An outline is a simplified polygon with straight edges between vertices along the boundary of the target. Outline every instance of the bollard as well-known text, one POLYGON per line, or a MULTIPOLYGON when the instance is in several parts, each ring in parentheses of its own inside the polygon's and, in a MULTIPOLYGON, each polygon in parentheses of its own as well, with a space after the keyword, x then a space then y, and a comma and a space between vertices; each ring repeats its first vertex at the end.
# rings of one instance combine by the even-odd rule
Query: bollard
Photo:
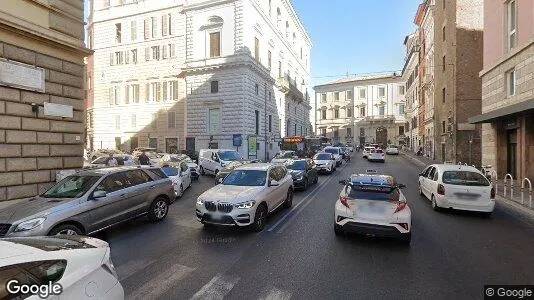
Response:
POLYGON ((521 184, 521 204, 524 204, 523 199, 523 194, 525 182, 527 182, 529 186, 529 207, 532 207, 532 186, 531 182, 528 178, 524 178, 521 184))
POLYGON ((503 180, 503 196, 506 197, 507 185, 507 180, 509 177, 510 181, 511 197, 513 194, 513 178, 511 174, 506 174, 503 180))

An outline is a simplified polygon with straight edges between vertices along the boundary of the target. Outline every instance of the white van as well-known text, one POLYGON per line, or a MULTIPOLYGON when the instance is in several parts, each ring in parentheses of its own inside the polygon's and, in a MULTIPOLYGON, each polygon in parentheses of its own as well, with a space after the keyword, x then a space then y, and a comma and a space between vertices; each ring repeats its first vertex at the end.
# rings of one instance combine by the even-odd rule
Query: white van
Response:
POLYGON ((235 150, 229 149, 202 149, 199 151, 199 155, 198 162, 199 166, 201 175, 210 174, 215 175, 230 162, 243 159, 243 157, 240 153, 235 150))

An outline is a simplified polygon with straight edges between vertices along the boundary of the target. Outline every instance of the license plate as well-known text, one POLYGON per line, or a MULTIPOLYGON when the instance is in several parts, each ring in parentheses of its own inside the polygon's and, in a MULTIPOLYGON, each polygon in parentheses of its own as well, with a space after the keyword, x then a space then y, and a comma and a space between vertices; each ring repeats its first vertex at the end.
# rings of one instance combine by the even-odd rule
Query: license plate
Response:
POLYGON ((369 206, 361 206, 360 209, 361 212, 375 214, 381 214, 385 212, 385 211, 384 207, 380 206, 371 206, 367 205, 369 206))
POLYGON ((465 193, 455 193, 455 197, 456 195, 459 199, 468 200, 473 200, 479 198, 480 196, 479 194, 465 193))
POLYGON ((223 216, 218 214, 214 215, 211 216, 212 220, 217 221, 221 221, 223 218, 223 216))

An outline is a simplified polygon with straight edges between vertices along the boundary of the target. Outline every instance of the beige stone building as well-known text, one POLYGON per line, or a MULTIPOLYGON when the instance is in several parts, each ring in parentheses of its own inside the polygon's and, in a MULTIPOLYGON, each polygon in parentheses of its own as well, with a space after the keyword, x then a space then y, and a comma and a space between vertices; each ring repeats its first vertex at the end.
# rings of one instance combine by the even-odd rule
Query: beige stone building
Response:
POLYGON ((34 196, 50 187, 55 180, 56 170, 81 167, 83 163, 84 121, 84 79, 83 58, 91 53, 84 45, 83 0, 43 1, 3 0, 0 6, 0 201, 34 196))
POLYGON ((481 113, 481 80, 478 74, 482 69, 483 21, 483 0, 436 0, 432 10, 434 21, 434 85, 434 116, 436 125, 434 129, 435 156, 437 160, 458 162, 481 166, 481 148, 480 125, 469 124, 468 118, 481 113))
POLYGON ((534 1, 522 0, 515 0, 507 1, 484 1, 484 68, 480 73, 482 80, 482 114, 472 117, 470 121, 477 124, 482 123, 482 163, 492 165, 497 172, 500 180, 506 174, 510 174, 516 180, 526 178, 534 179, 534 112, 534 18, 532 14, 534 10, 534 1))

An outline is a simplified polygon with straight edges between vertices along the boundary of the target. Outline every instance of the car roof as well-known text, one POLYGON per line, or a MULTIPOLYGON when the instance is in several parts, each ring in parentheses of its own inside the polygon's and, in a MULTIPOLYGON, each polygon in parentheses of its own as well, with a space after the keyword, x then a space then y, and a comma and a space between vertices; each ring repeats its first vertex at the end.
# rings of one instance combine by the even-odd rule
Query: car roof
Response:
POLYGON ((382 186, 394 186, 395 184, 395 180, 393 176, 380 174, 354 174, 350 176, 350 181, 352 184, 359 185, 382 186))
POLYGON ((470 171, 478 173, 481 173, 481 171, 472 166, 465 165, 445 164, 432 164, 434 165, 429 165, 432 166, 437 167, 439 170, 444 171, 470 171))
POLYGON ((235 169, 238 170, 260 170, 265 171, 269 170, 270 167, 274 165, 273 164, 267 163, 251 163, 249 164, 244 164, 244 165, 237 168, 235 169))
POLYGON ((317 152, 316 155, 320 154, 333 155, 331 153, 325 152, 317 152))

